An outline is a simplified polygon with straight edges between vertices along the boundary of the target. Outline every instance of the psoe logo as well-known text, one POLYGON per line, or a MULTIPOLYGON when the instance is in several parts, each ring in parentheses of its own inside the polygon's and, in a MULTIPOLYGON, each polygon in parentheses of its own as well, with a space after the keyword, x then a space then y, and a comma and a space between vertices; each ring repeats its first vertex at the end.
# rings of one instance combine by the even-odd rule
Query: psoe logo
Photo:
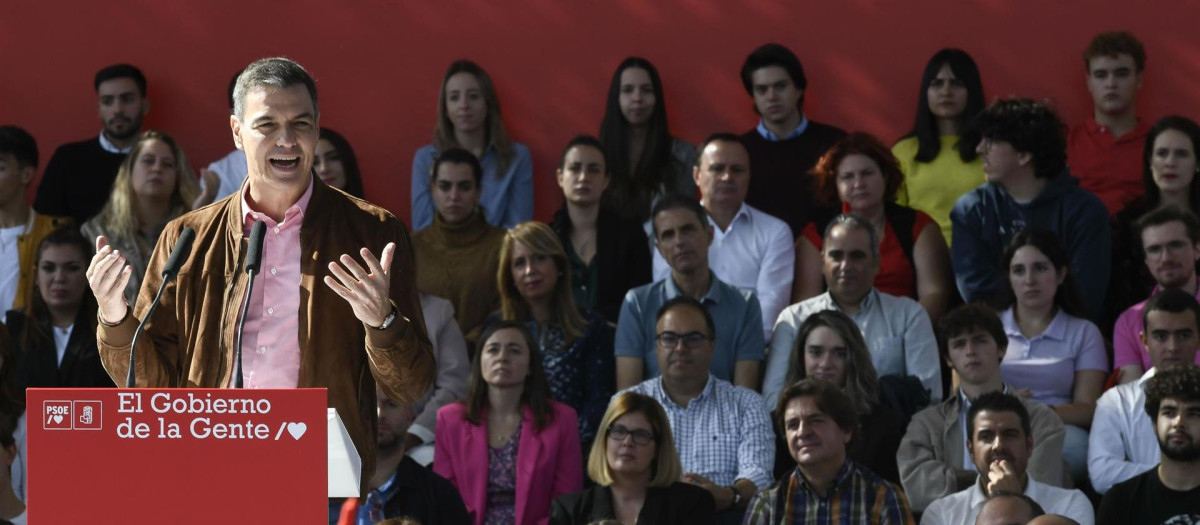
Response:
POLYGON ((42 418, 44 430, 71 430, 73 421, 72 412, 72 401, 57 401, 47 400, 43 402, 43 413, 42 418))
POLYGON ((101 430, 103 427, 103 421, 102 416, 103 408, 102 401, 96 400, 91 401, 74 401, 73 405, 75 417, 74 426, 74 430, 101 430))

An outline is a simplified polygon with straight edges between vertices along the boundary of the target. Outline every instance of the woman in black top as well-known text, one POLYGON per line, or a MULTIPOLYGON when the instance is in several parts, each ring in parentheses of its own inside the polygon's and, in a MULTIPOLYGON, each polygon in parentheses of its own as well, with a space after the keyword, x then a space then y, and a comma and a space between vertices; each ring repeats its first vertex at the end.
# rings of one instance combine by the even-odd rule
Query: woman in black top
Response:
POLYGON ((587 473, 596 485, 584 491, 561 496, 554 501, 549 523, 558 525, 583 524, 604 521, 642 525, 687 523, 692 524, 715 523, 715 502, 707 490, 679 481, 682 471, 665 411, 654 399, 641 394, 628 392, 615 397, 602 418, 603 438, 598 437, 592 446, 587 465, 587 473))

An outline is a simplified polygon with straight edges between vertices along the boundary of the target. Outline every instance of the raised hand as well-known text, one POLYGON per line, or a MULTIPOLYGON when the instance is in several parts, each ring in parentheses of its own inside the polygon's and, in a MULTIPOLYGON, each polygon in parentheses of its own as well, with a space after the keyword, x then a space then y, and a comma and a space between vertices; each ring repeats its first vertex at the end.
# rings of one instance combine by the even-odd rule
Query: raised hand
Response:
POLYGON ((110 246, 105 236, 98 236, 96 240, 96 253, 91 260, 86 275, 91 290, 97 301, 101 319, 108 323, 116 323, 125 317, 128 307, 123 295, 131 275, 132 269, 121 254, 110 246))
POLYGON ((388 243, 384 248, 379 260, 365 247, 360 250, 360 254, 367 267, 366 270, 348 254, 341 255, 338 262, 329 263, 330 275, 324 277, 323 282, 349 303, 356 317, 368 327, 379 327, 390 314, 392 307, 389 296, 390 284, 390 268, 395 250, 395 243, 388 243))

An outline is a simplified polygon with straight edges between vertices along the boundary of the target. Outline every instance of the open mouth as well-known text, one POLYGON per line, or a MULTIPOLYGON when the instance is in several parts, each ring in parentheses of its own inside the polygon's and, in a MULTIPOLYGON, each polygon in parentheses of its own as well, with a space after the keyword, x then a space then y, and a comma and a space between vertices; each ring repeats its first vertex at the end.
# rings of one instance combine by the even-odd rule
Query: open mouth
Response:
POLYGON ((268 160, 273 167, 283 170, 292 170, 297 168, 299 164, 299 157, 273 157, 268 160))

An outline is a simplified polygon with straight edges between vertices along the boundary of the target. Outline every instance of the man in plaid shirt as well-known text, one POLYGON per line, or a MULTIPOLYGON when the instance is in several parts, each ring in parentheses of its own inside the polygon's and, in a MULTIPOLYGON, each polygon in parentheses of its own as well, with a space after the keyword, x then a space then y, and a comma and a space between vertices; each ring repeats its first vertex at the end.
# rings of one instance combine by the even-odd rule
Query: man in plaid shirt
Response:
POLYGON ((796 470, 756 496, 751 502, 743 524, 748 525, 833 524, 915 524, 902 490, 847 458, 846 447, 856 429, 858 417, 853 403, 837 386, 812 378, 799 381, 785 390, 776 409, 776 422, 784 432, 789 452, 797 462, 796 470))

